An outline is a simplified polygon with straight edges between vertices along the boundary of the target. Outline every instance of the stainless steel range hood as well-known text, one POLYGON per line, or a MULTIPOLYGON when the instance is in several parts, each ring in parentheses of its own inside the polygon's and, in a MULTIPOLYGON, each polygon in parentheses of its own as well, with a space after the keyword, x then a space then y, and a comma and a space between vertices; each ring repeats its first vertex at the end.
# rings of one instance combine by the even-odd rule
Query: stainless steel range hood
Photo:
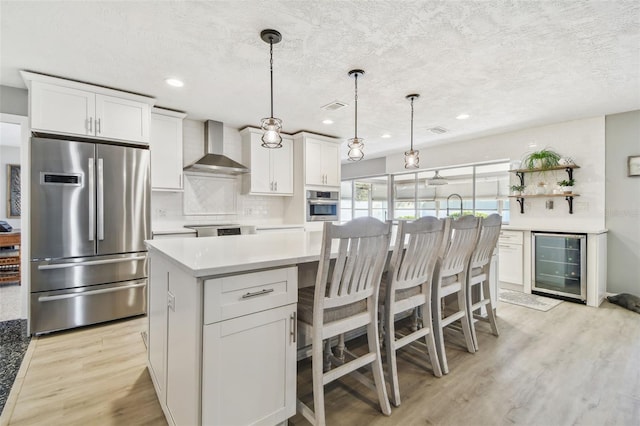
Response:
POLYGON ((205 155, 190 165, 184 167, 184 171, 203 172, 222 174, 235 175, 249 172, 249 169, 243 165, 231 159, 223 154, 223 123, 217 121, 209 120, 205 122, 205 136, 204 140, 205 148, 205 155))

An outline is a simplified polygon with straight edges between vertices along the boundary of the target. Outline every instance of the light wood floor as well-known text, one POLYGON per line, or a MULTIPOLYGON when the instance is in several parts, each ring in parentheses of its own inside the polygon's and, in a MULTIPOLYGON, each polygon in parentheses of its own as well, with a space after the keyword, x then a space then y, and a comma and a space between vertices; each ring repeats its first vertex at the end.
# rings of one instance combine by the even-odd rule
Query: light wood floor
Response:
MULTIPOLYGON (((447 347, 451 374, 436 379, 413 355, 401 352, 399 359, 400 383, 403 401, 388 418, 380 414, 373 392, 349 378, 326 386, 327 425, 574 425, 640 425, 640 315, 605 302, 599 309, 565 302, 546 313, 503 303, 498 306, 500 337, 496 338, 488 333, 488 325, 480 324, 480 351, 471 355, 453 344, 447 347)), ((145 319, 141 318, 36 339, 30 364, 23 379, 9 423, 13 425, 103 424, 107 425, 166 424, 145 366, 144 346, 140 336, 145 319)), ((298 394, 306 401, 311 401, 309 362, 299 364, 298 394)), ((302 425, 307 422, 298 415, 289 424, 302 425)))

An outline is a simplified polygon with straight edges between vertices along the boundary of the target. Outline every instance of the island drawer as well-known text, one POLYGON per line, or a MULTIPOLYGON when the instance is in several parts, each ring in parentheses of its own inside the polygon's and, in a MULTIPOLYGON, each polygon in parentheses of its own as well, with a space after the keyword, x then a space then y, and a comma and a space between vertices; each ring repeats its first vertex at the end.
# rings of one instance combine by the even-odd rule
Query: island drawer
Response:
POLYGON ((204 283, 204 325, 274 308, 297 302, 297 267, 288 267, 251 273, 208 279, 204 283))

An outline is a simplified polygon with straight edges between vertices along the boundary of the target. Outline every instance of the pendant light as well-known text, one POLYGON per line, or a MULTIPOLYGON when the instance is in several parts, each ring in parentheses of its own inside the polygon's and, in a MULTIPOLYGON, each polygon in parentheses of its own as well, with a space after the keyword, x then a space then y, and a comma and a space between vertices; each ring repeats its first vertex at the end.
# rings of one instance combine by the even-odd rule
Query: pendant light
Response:
POLYGON ((433 177, 428 179, 427 180, 427 185, 432 186, 439 186, 448 184, 448 180, 440 175, 438 170, 436 170, 433 177))
POLYGON ((282 120, 273 117, 273 44, 277 44, 282 40, 282 36, 278 31, 271 29, 264 29, 260 34, 262 40, 270 45, 270 82, 271 94, 270 99, 271 113, 270 117, 261 119, 261 127, 264 132, 262 138, 262 146, 266 148, 282 148, 282 138, 280 134, 282 126, 282 120))
POLYGON ((407 169, 419 167, 419 151, 413 149, 413 132, 414 124, 413 126, 414 118, 414 100, 421 96, 418 94, 411 94, 406 96, 406 100, 407 99, 411 101, 411 129, 410 146, 410 150, 405 152, 405 163, 404 167, 407 169))
POLYGON ((359 69, 355 69, 348 72, 348 75, 355 78, 355 134, 354 138, 349 139, 348 142, 349 151, 348 152, 348 161, 360 161, 364 156, 363 147, 364 149, 364 143, 362 138, 358 138, 357 131, 357 116, 358 94, 358 84, 357 86, 358 77, 364 75, 364 71, 359 69))

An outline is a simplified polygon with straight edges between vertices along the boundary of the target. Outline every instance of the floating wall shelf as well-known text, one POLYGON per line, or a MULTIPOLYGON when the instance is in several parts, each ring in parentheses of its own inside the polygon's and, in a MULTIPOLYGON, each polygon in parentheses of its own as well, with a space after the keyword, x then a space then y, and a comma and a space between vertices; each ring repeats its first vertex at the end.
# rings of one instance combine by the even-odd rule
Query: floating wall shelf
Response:
MULTIPOLYGON (((568 175, 570 181, 573 179, 573 169, 580 168, 580 166, 574 164, 572 165, 557 166, 543 169, 542 168, 530 169, 517 169, 509 170, 509 172, 515 173, 519 180, 521 186, 525 186, 524 179, 524 175, 527 173, 552 171, 557 170, 565 170, 568 175)), ((569 205, 569 214, 573 214, 573 198, 579 196, 579 194, 570 193, 572 194, 545 194, 527 195, 509 196, 509 198, 515 198, 520 205, 520 213, 524 214, 524 198, 539 198, 562 197, 564 196, 569 205)))

